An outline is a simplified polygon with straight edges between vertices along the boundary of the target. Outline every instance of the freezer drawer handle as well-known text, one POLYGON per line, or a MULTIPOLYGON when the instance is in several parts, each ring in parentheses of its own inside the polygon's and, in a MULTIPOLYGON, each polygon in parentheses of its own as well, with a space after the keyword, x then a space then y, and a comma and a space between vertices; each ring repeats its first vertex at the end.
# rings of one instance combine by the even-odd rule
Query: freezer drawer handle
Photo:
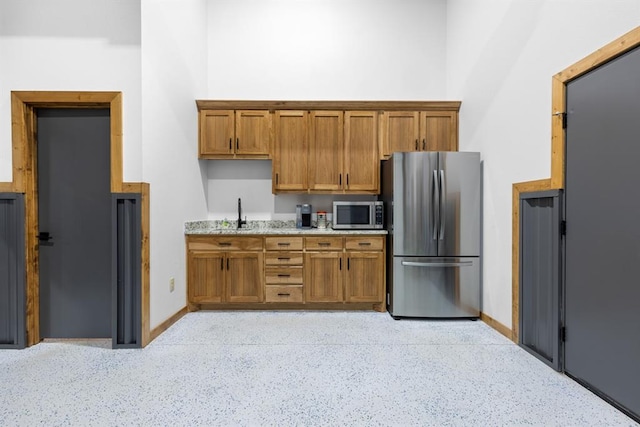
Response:
POLYGON ((464 267, 473 265, 473 261, 451 262, 417 262, 401 261, 401 265, 405 266, 424 267, 464 267))

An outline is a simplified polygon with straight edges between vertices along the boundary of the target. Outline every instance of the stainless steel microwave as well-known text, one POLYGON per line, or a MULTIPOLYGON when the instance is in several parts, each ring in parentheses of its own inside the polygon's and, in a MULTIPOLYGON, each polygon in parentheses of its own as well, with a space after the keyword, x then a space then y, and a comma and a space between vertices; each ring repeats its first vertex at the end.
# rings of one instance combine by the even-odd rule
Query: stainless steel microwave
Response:
POLYGON ((333 229, 381 229, 384 227, 383 216, 383 201, 357 201, 353 202, 345 201, 333 201, 333 229))

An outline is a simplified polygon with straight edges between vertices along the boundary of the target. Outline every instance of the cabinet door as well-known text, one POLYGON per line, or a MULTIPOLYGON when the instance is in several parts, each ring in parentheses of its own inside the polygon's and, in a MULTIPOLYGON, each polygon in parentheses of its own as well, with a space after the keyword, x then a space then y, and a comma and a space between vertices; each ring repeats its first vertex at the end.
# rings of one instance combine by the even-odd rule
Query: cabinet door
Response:
POLYGON ((382 252, 347 252, 346 256, 347 260, 347 268, 345 281, 346 302, 379 302, 383 301, 384 295, 384 257, 382 252))
POLYGON ((419 113, 408 111, 397 111, 395 112, 384 112, 382 117, 383 123, 383 135, 382 139, 383 143, 383 156, 390 156, 393 152, 412 151, 420 151, 419 138, 419 113))
POLYGON ((268 110, 239 110, 235 112, 235 134, 236 138, 235 143, 235 151, 237 155, 261 156, 268 157, 270 153, 270 115, 268 110))
POLYGON ((346 111, 345 116, 345 147, 344 151, 345 165, 345 189, 350 192, 379 192, 379 171, 380 167, 377 130, 377 112, 365 111, 346 111))
POLYGON ((233 156, 234 120, 234 110, 202 110, 200 113, 200 126, 199 149, 200 157, 215 156, 233 156))
POLYGON ((445 112, 434 111, 430 112, 420 112, 420 121, 421 145, 423 150, 434 151, 458 151, 458 125, 457 121, 458 115, 454 112, 445 112))
POLYGON ((341 252, 313 252, 305 254, 304 274, 305 276, 304 284, 305 302, 339 302, 343 301, 343 258, 341 252))
POLYGON ((343 175, 343 111, 312 111, 309 153, 309 170, 308 181, 310 190, 323 191, 333 191, 342 190, 345 177, 343 175))
POLYGON ((263 256, 263 252, 228 252, 226 266, 227 271, 226 280, 228 302, 263 302, 264 281, 263 256))
POLYGON ((273 173, 272 180, 273 192, 280 191, 303 191, 307 189, 307 180, 308 136, 307 132, 308 116, 307 111, 276 111, 275 116, 275 137, 273 155, 273 173))
POLYGON ((223 252, 189 252, 188 279, 188 296, 189 302, 196 303, 214 303, 223 301, 224 291, 225 263, 225 257, 223 252))

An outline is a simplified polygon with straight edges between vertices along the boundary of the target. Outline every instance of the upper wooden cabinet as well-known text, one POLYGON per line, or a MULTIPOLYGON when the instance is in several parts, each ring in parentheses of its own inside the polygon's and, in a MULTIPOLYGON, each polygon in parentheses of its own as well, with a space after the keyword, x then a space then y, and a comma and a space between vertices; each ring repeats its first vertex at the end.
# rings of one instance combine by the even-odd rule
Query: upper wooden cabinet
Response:
POLYGON ((344 113, 340 111, 321 111, 310 112, 311 127, 308 160, 308 188, 312 191, 339 191, 343 189, 344 127, 344 113))
POLYGON ((308 111, 287 110, 287 111, 275 111, 275 138, 272 159, 272 187, 273 193, 284 191, 294 191, 299 192, 306 191, 307 187, 308 143, 308 111))
POLYGON ((461 103, 457 101, 239 101, 197 100, 199 115, 199 156, 206 159, 272 158, 272 193, 295 192, 346 194, 379 194, 379 162, 397 151, 458 151, 458 113, 461 103))
POLYGON ((344 136, 345 141, 344 146, 344 177, 345 190, 352 192, 364 192, 379 193, 379 182, 380 160, 378 152, 378 113, 373 111, 346 111, 345 115, 344 136))
POLYGON ((201 110, 199 117, 199 157, 213 159, 246 158, 269 158, 271 145, 271 116, 268 110, 201 110))
POLYGON ((274 119, 275 134, 273 150, 273 192, 364 193, 377 193, 379 186, 379 153, 377 135, 377 121, 378 113, 373 111, 335 111, 331 110, 303 111, 277 110, 274 119))
POLYGON ((382 115, 381 123, 382 141, 382 157, 388 157, 392 152, 413 151, 458 151, 458 111, 385 111, 382 115))

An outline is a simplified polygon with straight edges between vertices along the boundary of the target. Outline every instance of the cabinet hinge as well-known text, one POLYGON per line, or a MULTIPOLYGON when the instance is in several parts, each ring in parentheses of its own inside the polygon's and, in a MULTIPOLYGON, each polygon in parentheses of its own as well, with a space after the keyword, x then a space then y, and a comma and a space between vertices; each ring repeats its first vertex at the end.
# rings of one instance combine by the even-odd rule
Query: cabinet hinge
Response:
POLYGON ((560 328, 560 337, 559 337, 561 342, 565 342, 566 340, 566 326, 565 328, 564 326, 560 328))
POLYGON ((562 220, 560 224, 560 235, 562 236, 566 236, 566 221, 564 220, 562 220))

